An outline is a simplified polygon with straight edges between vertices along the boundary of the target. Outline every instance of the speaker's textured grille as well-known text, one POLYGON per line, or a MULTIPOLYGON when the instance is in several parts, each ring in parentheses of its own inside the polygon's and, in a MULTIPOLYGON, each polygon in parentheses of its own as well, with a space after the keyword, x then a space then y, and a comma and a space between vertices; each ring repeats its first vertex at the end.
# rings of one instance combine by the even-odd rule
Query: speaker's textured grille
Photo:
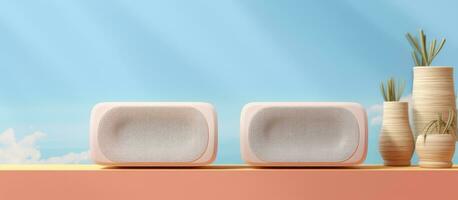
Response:
POLYGON ((193 108, 187 107, 119 107, 111 109, 101 120, 99 126, 98 140, 101 151, 108 159, 117 162, 190 162, 199 158, 206 149, 208 142, 208 125, 202 113, 193 108))
POLYGON ((359 139, 359 128, 356 117, 349 111, 343 108, 327 107, 271 107, 260 110, 253 118, 249 126, 249 143, 252 150, 259 159, 270 162, 338 162, 343 161, 350 157, 357 147, 359 139))

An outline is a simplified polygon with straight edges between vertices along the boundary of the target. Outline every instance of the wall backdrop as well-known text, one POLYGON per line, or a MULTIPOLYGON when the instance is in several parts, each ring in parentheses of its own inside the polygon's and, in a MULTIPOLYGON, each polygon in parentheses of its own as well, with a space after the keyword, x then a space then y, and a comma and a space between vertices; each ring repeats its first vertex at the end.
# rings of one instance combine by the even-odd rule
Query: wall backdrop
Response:
POLYGON ((393 76, 405 79, 408 84, 404 99, 409 100, 412 77, 412 64, 409 46, 403 35, 407 32, 415 32, 422 27, 430 37, 446 37, 448 41, 434 65, 458 65, 458 50, 457 1, 419 1, 395 0, 373 1, 345 0, 323 1, 288 0, 284 1, 242 0, 147 1, 107 0, 94 1, 88 0, 61 1, 57 0, 29 1, 0 0, 0 163, 88 163, 88 133, 90 110, 95 103, 106 101, 205 101, 214 104, 219 115, 219 147, 217 163, 242 163, 239 148, 239 115, 244 104, 254 101, 352 101, 361 103, 367 108, 369 117, 369 151, 366 163, 382 163, 377 147, 381 118, 381 96, 379 92, 379 82, 393 76))

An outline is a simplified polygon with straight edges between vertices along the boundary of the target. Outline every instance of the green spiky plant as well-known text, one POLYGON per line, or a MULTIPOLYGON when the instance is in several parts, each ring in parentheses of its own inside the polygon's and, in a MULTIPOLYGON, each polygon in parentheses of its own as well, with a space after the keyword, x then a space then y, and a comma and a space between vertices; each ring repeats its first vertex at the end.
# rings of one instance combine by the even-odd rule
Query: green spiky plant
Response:
POLYGON ((447 39, 443 38, 438 46, 436 45, 437 41, 436 39, 433 39, 429 46, 429 49, 427 46, 427 40, 426 36, 423 31, 420 28, 419 33, 419 39, 413 36, 409 33, 406 34, 406 37, 413 49, 412 54, 412 59, 413 59, 416 66, 430 66, 432 62, 437 55, 445 44, 446 40, 447 39))
POLYGON ((454 109, 450 108, 448 112, 448 117, 446 121, 443 118, 443 114, 438 112, 437 119, 433 120, 426 125, 423 132, 424 132, 424 140, 426 140, 427 135, 430 134, 452 134, 454 135, 456 127, 456 112, 454 109))
POLYGON ((388 102, 391 101, 399 101, 404 91, 405 85, 405 81, 399 81, 397 82, 393 77, 389 79, 388 79, 385 85, 384 81, 383 83, 382 81, 380 87, 382 95, 383 95, 384 101, 388 102))

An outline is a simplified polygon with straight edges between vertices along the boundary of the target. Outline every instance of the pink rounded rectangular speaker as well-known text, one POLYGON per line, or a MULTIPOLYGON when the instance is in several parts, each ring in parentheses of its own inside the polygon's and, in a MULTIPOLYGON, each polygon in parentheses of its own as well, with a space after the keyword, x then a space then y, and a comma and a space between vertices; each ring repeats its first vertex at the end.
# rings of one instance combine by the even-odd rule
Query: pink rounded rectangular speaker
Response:
POLYGON ((144 103, 99 103, 93 109, 91 115, 90 135, 91 157, 97 164, 120 166, 200 166, 209 164, 215 159, 217 148, 217 122, 216 113, 213 106, 207 103, 196 103, 146 102, 144 103))
POLYGON ((264 166, 347 166, 361 163, 365 160, 367 149, 367 118, 365 110, 361 105, 354 103, 346 103, 328 102, 324 103, 302 102, 278 102, 274 103, 250 103, 243 108, 241 116, 241 150, 243 159, 251 165, 264 166))

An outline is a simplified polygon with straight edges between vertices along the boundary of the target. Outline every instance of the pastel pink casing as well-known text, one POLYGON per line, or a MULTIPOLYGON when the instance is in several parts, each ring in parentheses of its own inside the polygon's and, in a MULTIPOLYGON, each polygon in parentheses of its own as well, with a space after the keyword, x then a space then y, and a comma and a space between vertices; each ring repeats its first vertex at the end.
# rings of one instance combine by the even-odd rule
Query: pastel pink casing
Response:
POLYGON ((242 157, 246 163, 256 166, 349 166, 362 163, 366 159, 368 138, 367 117, 365 110, 361 105, 356 103, 336 102, 266 102, 260 103, 256 102, 245 105, 241 112, 240 131, 241 149, 242 157), (347 148, 348 152, 345 156, 334 160, 321 160, 316 155, 313 161, 309 161, 303 156, 304 160, 292 161, 282 158, 295 157, 287 154, 295 154, 296 157, 301 157, 301 154, 317 155, 315 153, 326 155, 333 153, 339 155, 339 151, 333 152, 319 147, 329 145, 327 141, 335 140, 333 130, 325 127, 331 127, 338 123, 335 127, 354 127, 348 131, 354 135, 353 137, 345 136, 346 131, 341 131, 341 138, 351 138, 343 141, 333 141, 334 146, 345 145, 346 140, 355 144, 351 148, 347 148), (320 139, 320 135, 316 133, 307 133, 311 130, 323 130, 323 134, 328 134, 320 139), (309 140, 313 142, 307 144, 312 144, 310 148, 296 143, 309 140), (318 124, 314 123, 306 124, 306 121, 314 118, 319 119, 318 124), (346 126, 343 121, 352 119, 354 126, 346 126), (261 154, 271 156, 279 159, 261 159, 261 154), (287 144, 293 144, 300 147, 289 151, 287 144), (252 137, 253 133, 260 135, 265 134, 265 136, 252 137), (288 113, 286 117, 281 114, 282 110, 288 113), (284 144, 282 149, 280 145, 273 146, 273 144, 284 144), (263 140, 261 141, 249 141, 254 139, 263 140), (318 129, 313 129, 313 126, 319 126, 318 129), (336 117, 328 117, 334 113, 336 117), (295 140, 294 137, 303 139, 295 140), (317 118, 317 114, 323 117, 317 118), (277 142, 271 140, 282 140, 277 142), (327 136, 331 140, 326 140, 327 136), (327 121, 328 118, 334 119, 327 121), (255 123, 262 124, 257 126, 255 123))
POLYGON ((90 151, 92 160, 98 164, 112 166, 203 166, 212 163, 216 157, 217 147, 217 116, 214 108, 210 103, 192 102, 108 102, 97 104, 92 110, 90 124, 90 151), (184 160, 182 154, 186 154, 186 149, 182 150, 173 150, 173 148, 178 149, 186 145, 191 146, 197 143, 202 142, 201 138, 205 138, 204 143, 200 147, 197 153, 193 154, 191 161, 188 155, 184 160), (196 127, 203 134, 209 135, 196 135, 200 137, 182 135, 174 136, 178 132, 182 134, 197 132, 193 129, 198 121, 204 125, 196 127), (157 137, 152 139, 150 134, 162 134, 158 141, 157 137), (182 110, 188 118, 183 119, 183 115, 178 116, 176 113, 180 113, 182 110), (147 152, 154 154, 156 158, 149 159, 147 152), (169 153, 166 157, 161 156, 164 151, 169 153), (142 134, 140 137, 136 133, 142 134), (120 150, 125 148, 125 152, 120 150), (161 137, 164 142, 160 141, 161 137), (179 128, 172 128, 176 126, 179 128))

